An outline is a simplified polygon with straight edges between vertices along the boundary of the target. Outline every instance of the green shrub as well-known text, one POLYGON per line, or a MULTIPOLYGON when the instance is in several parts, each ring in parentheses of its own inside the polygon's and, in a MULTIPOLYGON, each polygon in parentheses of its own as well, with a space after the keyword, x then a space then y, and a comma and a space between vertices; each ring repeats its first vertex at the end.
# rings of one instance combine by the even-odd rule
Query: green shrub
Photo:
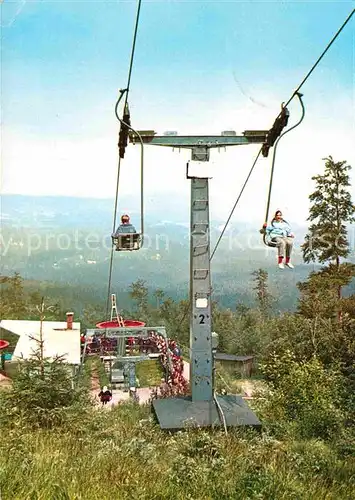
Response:
POLYGON ((297 361, 291 352, 287 351, 281 355, 274 354, 261 368, 268 382, 268 388, 260 405, 261 417, 277 425, 287 423, 291 425, 290 429, 295 430, 301 438, 319 437, 326 439, 338 434, 344 425, 345 416, 341 405, 342 401, 343 379, 339 373, 331 370, 326 370, 317 358, 301 362, 297 361))
POLYGON ((70 366, 64 363, 61 358, 53 360, 42 359, 38 353, 28 360, 22 360, 19 364, 18 373, 10 389, 0 394, 0 423, 8 426, 21 424, 42 428, 50 428, 64 423, 75 418, 83 409, 90 407, 90 398, 85 384, 75 384, 70 366))

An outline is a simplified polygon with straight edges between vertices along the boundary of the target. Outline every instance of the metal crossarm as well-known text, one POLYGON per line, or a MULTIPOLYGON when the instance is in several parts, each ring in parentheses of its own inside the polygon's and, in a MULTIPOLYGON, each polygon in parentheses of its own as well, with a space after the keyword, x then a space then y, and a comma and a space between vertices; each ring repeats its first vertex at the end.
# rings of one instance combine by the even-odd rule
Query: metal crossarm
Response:
MULTIPOLYGON (((254 136, 220 136, 216 135, 204 136, 158 136, 151 133, 145 136, 143 131, 138 131, 142 138, 144 144, 181 148, 187 148, 198 147, 217 148, 229 146, 246 145, 256 143, 262 143, 265 141, 267 132, 261 132, 260 135, 254 136)), ((135 143, 138 138, 133 132, 130 136, 130 142, 135 143)))
POLYGON ((87 336, 105 336, 113 338, 120 337, 149 337, 153 332, 160 335, 166 339, 166 331, 165 327, 119 327, 115 328, 105 328, 87 329, 87 336))
POLYGON ((137 356, 119 356, 115 357, 114 361, 125 363, 134 363, 143 361, 150 360, 150 359, 149 355, 141 355, 137 356))

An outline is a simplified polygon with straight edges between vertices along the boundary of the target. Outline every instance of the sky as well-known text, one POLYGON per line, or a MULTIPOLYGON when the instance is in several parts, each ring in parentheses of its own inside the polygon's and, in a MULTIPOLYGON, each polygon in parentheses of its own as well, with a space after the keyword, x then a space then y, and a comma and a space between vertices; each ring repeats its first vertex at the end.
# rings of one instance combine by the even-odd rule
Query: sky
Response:
MULTIPOLYGON (((117 142, 119 124, 113 112, 119 89, 126 87, 137 3, 130 0, 71 1, 57 0, 45 1, 3 0, 1 7, 1 105, 2 117, 1 193, 111 198, 115 196, 118 155, 117 142)), ((136 129, 152 129, 161 134, 167 130, 175 130, 182 134, 220 134, 222 130, 235 130, 239 136, 246 129, 267 130, 271 127, 283 101, 287 101, 355 6, 354 1, 307 1, 167 0, 153 1, 143 0, 129 96, 132 126, 136 129)), ((309 208, 308 198, 315 186, 312 176, 323 173, 324 158, 330 155, 337 161, 345 160, 355 168, 355 14, 302 89, 306 112, 304 122, 279 143, 270 211, 281 209, 288 220, 300 224, 306 221, 309 208)), ((256 144, 211 151, 211 163, 205 167, 210 180, 211 217, 223 219, 228 216, 260 147, 256 144)), ((163 193, 189 201, 189 182, 184 175, 191 152, 148 146, 144 149, 145 161, 144 191, 146 198, 159 205, 159 194, 163 193)), ((262 223, 265 212, 272 155, 259 159, 232 219, 262 223)), ((121 165, 119 193, 127 195, 139 192, 140 172, 140 151, 138 146, 129 145, 121 165)), ((301 110, 295 98, 290 104, 290 126, 299 119, 301 110)), ((351 172, 351 193, 355 199, 355 176, 351 172)))

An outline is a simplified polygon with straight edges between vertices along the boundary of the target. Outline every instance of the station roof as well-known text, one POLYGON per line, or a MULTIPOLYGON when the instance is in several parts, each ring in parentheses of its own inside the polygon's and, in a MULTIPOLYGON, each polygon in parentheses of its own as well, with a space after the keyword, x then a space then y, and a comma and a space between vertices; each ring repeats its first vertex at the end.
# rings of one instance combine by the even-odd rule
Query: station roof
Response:
POLYGON ((250 361, 254 359, 254 357, 250 355, 236 355, 232 354, 220 353, 216 352, 218 353, 215 353, 214 357, 216 360, 229 361, 243 362, 250 361))
MULTIPOLYGON (((51 359, 61 355, 65 363, 80 365, 80 355, 81 351, 80 344, 80 323, 75 321, 72 325, 72 329, 67 329, 67 321, 42 321, 42 335, 44 342, 44 356, 51 359)), ((13 360, 20 359, 29 359, 39 347, 36 341, 40 336, 40 321, 28 320, 7 320, 5 319, 0 322, 1 327, 19 336, 19 338, 13 354, 13 360)))

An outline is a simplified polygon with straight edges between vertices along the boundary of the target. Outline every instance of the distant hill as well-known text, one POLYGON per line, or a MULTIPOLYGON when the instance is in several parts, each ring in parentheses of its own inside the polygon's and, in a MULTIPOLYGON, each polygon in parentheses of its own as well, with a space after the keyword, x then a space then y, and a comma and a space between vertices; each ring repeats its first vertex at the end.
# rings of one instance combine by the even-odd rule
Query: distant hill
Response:
MULTIPOLYGON (((16 195, 4 195, 1 201, 1 273, 7 275, 17 271, 27 279, 56 283, 61 287, 78 287, 78 292, 84 296, 82 288, 90 290, 90 298, 99 298, 106 294, 111 246, 113 200, 64 197, 35 197, 16 195)), ((144 248, 138 252, 115 253, 112 280, 113 286, 126 297, 129 285, 138 279, 144 279, 152 291, 160 287, 174 298, 187 298, 189 277, 189 207, 185 200, 173 200, 161 199, 161 205, 147 199, 146 207, 144 248)), ((212 261, 212 283, 215 297, 225 307, 234 307, 237 302, 249 303, 253 301, 254 293, 251 273, 256 269, 262 268, 268 271, 271 290, 278 301, 280 309, 293 309, 296 305, 298 293, 296 282, 305 280, 310 272, 318 267, 303 264, 299 247, 308 228, 300 226, 293 227, 297 236, 293 259, 296 269, 280 271, 276 265, 276 251, 263 245, 258 228, 248 222, 233 222, 228 227, 212 261)), ((211 250, 213 249, 224 225, 224 221, 211 221, 211 250)), ((137 199, 120 198, 121 205, 128 207, 140 206, 137 199)), ((135 219, 135 212, 127 210, 135 219)))
MULTIPOLYGON (((1 218, 2 222, 15 227, 38 227, 49 228, 62 227, 101 228, 106 231, 111 231, 112 227, 114 204, 114 199, 107 199, 85 198, 57 196, 2 195, 1 206, 1 218)), ((157 198, 145 198, 144 203, 145 213, 149 222, 154 224, 162 221, 183 222, 189 220, 188 206, 183 200, 162 195, 157 198)), ((140 201, 138 196, 120 196, 117 213, 128 212, 137 225, 140 221, 140 201)))
MULTIPOLYGON (((1 197, 0 219, 3 226, 15 228, 38 228, 49 229, 62 228, 99 229, 110 234, 112 229, 114 205, 114 199, 103 199, 57 196, 35 196, 6 194, 1 197)), ((156 227, 157 232, 165 231, 181 234, 188 234, 188 230, 190 218, 189 209, 189 200, 179 197, 174 197, 169 194, 162 194, 158 196, 144 198, 144 215, 146 228, 156 227)), ((133 196, 122 195, 119 199, 117 213, 118 218, 123 211, 130 214, 133 222, 139 229, 140 219, 140 202, 139 195, 133 196)), ((235 221, 231 220, 227 227, 226 235, 231 233, 238 234, 247 232, 258 236, 259 227, 249 221, 235 221)), ((211 227, 218 236, 225 223, 225 220, 211 220, 211 227)), ((293 225, 297 234, 306 234, 306 226, 293 225)))

